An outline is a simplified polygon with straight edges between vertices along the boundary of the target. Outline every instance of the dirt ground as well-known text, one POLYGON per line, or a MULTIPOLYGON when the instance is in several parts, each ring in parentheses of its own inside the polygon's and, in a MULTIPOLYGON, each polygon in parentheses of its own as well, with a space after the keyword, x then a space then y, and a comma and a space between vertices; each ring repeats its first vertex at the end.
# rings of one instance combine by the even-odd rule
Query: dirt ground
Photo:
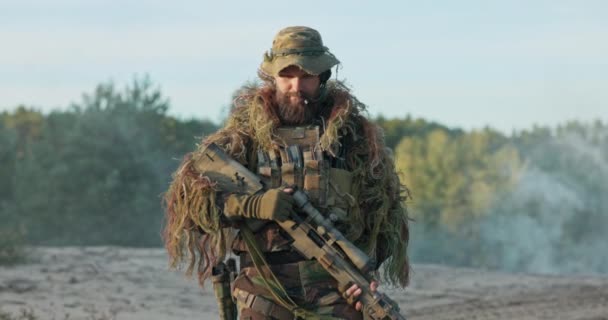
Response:
MULTIPOLYGON (((81 248, 35 248, 36 260, 29 264, 15 267, 0 267, 0 312, 16 317, 25 311, 24 319, 32 319, 31 314, 38 319, 152 319, 218 319, 213 293, 210 288, 202 289, 197 286, 196 280, 186 278, 180 273, 167 271, 167 259, 162 249, 138 249, 107 247, 81 248)), ((478 319, 608 319, 608 277, 592 276, 571 276, 567 277, 501 273, 472 269, 454 268, 432 265, 415 265, 411 285, 405 290, 383 288, 384 292, 398 301, 404 314, 409 320, 478 319)))

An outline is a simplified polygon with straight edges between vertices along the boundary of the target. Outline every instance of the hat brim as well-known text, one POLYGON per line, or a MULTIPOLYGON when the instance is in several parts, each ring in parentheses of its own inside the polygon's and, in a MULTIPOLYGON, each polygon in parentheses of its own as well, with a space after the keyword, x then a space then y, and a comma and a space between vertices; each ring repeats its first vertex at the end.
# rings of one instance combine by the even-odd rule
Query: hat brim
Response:
POLYGON ((271 61, 263 61, 260 67, 262 71, 271 76, 278 76, 280 71, 290 66, 294 65, 299 67, 306 72, 313 75, 318 75, 338 64, 340 62, 333 55, 326 52, 320 55, 302 55, 294 54, 283 56, 274 57, 271 61))

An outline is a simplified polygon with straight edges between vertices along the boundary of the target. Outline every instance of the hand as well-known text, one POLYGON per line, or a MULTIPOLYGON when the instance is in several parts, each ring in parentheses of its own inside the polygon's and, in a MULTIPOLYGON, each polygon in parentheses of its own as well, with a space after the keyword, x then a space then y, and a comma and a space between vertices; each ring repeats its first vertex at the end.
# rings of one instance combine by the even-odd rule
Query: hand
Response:
MULTIPOLYGON (((346 290, 344 294, 345 298, 351 298, 355 299, 362 294, 362 290, 357 284, 353 284, 351 287, 346 290)), ((370 290, 373 294, 374 293, 376 292, 379 285, 379 283, 375 280, 370 283, 370 290)), ((360 301, 356 301, 355 306, 356 311, 361 311, 361 310, 363 306, 361 302, 360 301)))
POLYGON ((247 218, 251 218, 271 220, 282 221, 289 219, 290 215, 295 213, 294 206, 294 199, 288 192, 293 191, 287 188, 285 189, 272 189, 268 190, 262 194, 250 195, 231 194, 227 198, 224 205, 224 214, 231 218, 239 216, 247 218))
POLYGON ((290 215, 295 214, 294 205, 295 201, 289 193, 289 189, 270 189, 263 194, 261 198, 259 211, 257 217, 263 219, 282 221, 289 219, 290 215))

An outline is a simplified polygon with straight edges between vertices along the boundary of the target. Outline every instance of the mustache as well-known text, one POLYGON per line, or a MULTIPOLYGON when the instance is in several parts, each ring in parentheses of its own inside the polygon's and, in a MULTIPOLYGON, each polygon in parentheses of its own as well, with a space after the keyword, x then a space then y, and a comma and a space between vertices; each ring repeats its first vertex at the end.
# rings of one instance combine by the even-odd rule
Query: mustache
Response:
POLYGON ((277 115, 284 125, 300 125, 312 121, 318 111, 319 107, 313 100, 308 98, 307 95, 301 92, 286 92, 284 93, 278 93, 275 99, 277 115), (298 101, 292 101, 292 97, 298 98, 298 101))
POLYGON ((288 92, 283 94, 284 98, 288 98, 295 97, 302 99, 304 104, 307 105, 313 101, 312 97, 302 92, 288 92))

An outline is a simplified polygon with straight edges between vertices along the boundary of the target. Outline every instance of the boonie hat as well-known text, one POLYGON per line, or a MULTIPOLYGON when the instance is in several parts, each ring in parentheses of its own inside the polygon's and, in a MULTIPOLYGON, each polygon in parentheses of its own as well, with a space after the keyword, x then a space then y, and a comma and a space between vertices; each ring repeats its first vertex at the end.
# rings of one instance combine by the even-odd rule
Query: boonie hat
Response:
POLYGON ((309 27, 301 26, 293 26, 282 29, 278 32, 273 41, 272 49, 264 54, 264 60, 259 68, 269 76, 277 76, 281 70, 289 66, 294 65, 299 67, 306 72, 313 75, 318 75, 338 64, 339 60, 323 45, 322 39, 320 33, 316 30, 309 27))

